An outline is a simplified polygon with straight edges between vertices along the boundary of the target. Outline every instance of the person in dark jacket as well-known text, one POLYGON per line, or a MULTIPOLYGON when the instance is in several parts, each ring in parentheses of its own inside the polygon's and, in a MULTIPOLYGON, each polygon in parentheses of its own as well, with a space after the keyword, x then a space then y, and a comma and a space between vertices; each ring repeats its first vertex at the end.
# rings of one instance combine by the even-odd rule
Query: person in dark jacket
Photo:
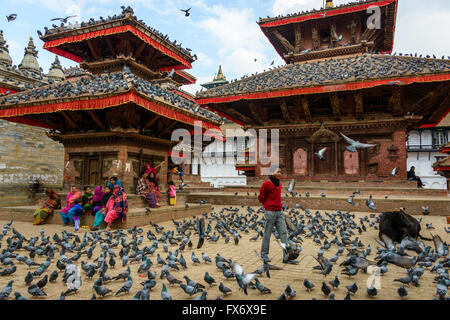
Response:
POLYGON ((421 178, 416 176, 415 173, 415 168, 413 165, 410 169, 410 171, 408 171, 407 176, 408 181, 417 181, 417 184, 418 188, 423 188, 423 181, 422 183, 421 178))
POLYGON ((294 264, 299 263, 295 260, 289 260, 287 252, 290 248, 289 246, 288 235, 284 213, 282 212, 281 191, 282 186, 280 181, 281 169, 277 166, 272 166, 270 169, 271 175, 268 180, 263 183, 260 189, 260 193, 258 197, 259 202, 265 207, 265 227, 261 249, 261 256, 264 261, 269 262, 271 261, 268 256, 270 244, 270 240, 273 228, 275 226, 280 237, 282 243, 286 248, 283 255, 283 263, 289 263, 294 264))

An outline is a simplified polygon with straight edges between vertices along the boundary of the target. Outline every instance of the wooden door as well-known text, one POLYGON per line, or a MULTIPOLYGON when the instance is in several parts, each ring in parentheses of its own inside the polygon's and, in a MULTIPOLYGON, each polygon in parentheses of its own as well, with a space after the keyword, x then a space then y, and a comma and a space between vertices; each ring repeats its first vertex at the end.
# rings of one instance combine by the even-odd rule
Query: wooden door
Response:
POLYGON ((327 149, 325 153, 325 160, 321 160, 316 156, 314 156, 314 167, 315 175, 320 176, 333 176, 335 169, 335 162, 334 155, 335 157, 334 144, 332 143, 324 143, 322 144, 318 144, 314 145, 314 153, 316 153, 322 149, 326 147, 327 149))
POLYGON ((99 184, 100 184, 99 173, 98 171, 99 161, 98 159, 90 159, 89 162, 89 168, 88 172, 89 180, 89 185, 93 186, 99 184))

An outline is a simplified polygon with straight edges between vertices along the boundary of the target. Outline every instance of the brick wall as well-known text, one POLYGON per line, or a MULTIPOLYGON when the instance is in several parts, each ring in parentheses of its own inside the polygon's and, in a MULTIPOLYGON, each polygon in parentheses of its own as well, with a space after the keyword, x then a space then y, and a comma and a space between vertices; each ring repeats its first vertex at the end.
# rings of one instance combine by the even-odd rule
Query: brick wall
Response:
MULTIPOLYGON (((37 178, 41 180, 45 187, 51 187, 58 188, 62 187, 63 175, 64 147, 60 144, 52 140, 45 135, 46 129, 13 123, 0 119, 0 195, 11 194, 12 191, 15 196, 21 195, 28 196, 27 190, 30 182, 37 178)), ((0 196, 0 205, 4 204, 0 196)))

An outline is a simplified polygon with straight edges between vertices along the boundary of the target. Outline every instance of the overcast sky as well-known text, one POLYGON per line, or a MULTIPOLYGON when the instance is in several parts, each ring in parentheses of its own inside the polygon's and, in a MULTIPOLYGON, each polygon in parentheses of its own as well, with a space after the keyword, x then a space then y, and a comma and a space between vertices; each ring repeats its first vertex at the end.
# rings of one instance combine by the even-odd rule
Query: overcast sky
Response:
MULTIPOLYGON (((183 87, 187 91, 194 93, 200 88, 199 84, 211 81, 221 63, 225 75, 229 80, 267 69, 274 59, 276 65, 282 65, 283 61, 263 34, 256 22, 261 17, 290 13, 322 7, 323 0, 127 0, 2 0, 0 11, 0 27, 10 48, 10 53, 16 65, 20 64, 30 36, 32 36, 39 51, 39 63, 46 73, 54 59, 54 55, 42 49, 43 43, 38 37, 36 31, 52 25, 51 18, 60 17, 72 14, 79 15, 73 21, 87 21, 91 18, 105 17, 121 13, 120 5, 132 5, 138 18, 162 32, 185 47, 191 48, 198 58, 190 72, 198 79, 197 84, 183 87), (17 20, 7 23, 5 16, 12 13, 18 13, 17 20), (179 9, 185 9, 192 7, 191 16, 187 19, 179 9)), ((399 0, 399 5, 394 46, 394 52, 432 54, 450 56, 450 2, 446 0, 399 0)), ((77 65, 69 60, 60 58, 64 67, 77 65)), ((350 2, 345 0, 335 0, 335 5, 350 2)))

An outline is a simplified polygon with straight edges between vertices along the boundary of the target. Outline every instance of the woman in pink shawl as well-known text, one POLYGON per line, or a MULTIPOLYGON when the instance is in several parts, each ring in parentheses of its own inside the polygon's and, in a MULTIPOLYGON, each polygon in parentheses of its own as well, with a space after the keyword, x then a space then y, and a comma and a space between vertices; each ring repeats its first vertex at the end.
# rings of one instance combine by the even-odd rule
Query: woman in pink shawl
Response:
POLYGON ((71 188, 71 192, 68 195, 66 199, 66 207, 61 210, 60 212, 63 217, 63 220, 65 224, 67 220, 66 221, 65 217, 68 217, 68 213, 71 208, 75 205, 74 201, 77 199, 81 199, 82 195, 82 194, 77 188, 74 184, 71 188))
POLYGON ((110 231, 113 223, 115 221, 120 218, 124 224, 126 220, 126 216, 128 212, 128 206, 127 195, 124 190, 124 189, 117 185, 114 188, 113 195, 108 201, 107 206, 106 204, 107 212, 104 222, 106 222, 108 226, 105 230, 110 231))
POLYGON ((162 162, 158 165, 153 168, 149 165, 151 164, 146 164, 145 167, 146 167, 145 171, 150 177, 150 173, 152 173, 153 171, 154 177, 154 178, 157 182, 157 170, 163 165, 164 161, 162 162))

